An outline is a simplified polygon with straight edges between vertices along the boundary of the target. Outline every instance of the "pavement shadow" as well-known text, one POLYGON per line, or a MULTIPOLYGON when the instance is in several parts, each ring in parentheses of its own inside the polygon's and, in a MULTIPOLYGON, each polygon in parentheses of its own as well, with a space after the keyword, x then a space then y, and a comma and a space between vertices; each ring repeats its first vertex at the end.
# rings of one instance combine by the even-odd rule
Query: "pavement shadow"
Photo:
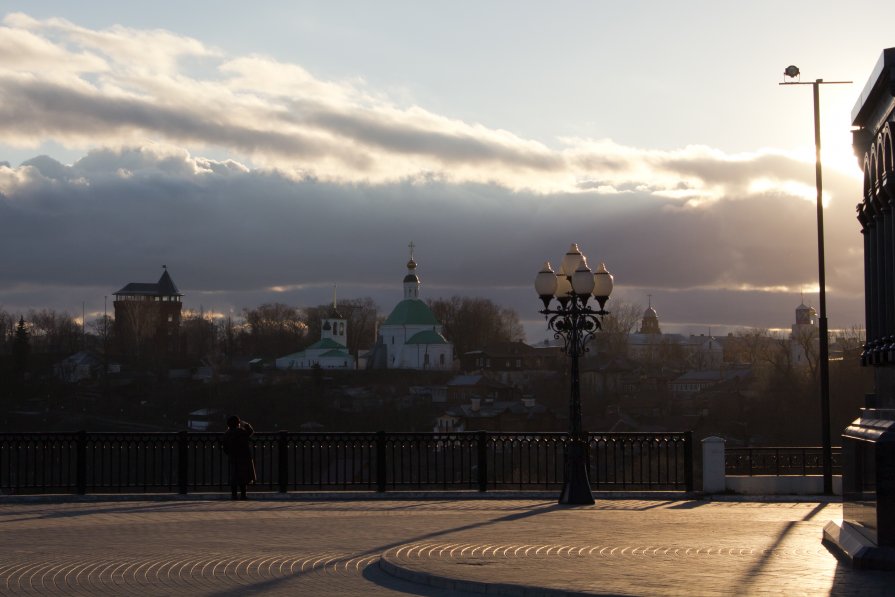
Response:
POLYGON ((17 516, 15 512, 5 512, 0 515, 0 524, 33 520, 69 518, 106 514, 129 514, 155 512, 163 510, 187 509, 191 504, 184 502, 162 502, 136 506, 106 507, 96 507, 71 510, 54 510, 34 513, 34 515, 25 517, 17 516))
POLYGON ((763 550, 762 554, 758 560, 740 579, 738 586, 743 590, 743 594, 748 594, 751 587, 772 558, 775 557, 775 551, 783 544, 787 537, 797 526, 801 522, 809 521, 814 518, 824 510, 829 504, 825 503, 819 503, 800 520, 787 522, 779 533, 774 538, 772 544, 763 550))
POLYGON ((676 503, 668 507, 668 509, 685 510, 689 510, 698 508, 706 505, 707 502, 695 500, 689 501, 676 503))

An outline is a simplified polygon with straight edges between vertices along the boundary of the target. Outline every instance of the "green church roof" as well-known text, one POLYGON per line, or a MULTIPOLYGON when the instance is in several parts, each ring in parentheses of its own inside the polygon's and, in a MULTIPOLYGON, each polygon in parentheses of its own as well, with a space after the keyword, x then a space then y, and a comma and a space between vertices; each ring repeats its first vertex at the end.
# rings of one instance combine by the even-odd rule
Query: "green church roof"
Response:
POLYGON ((404 343, 408 345, 423 344, 427 345, 444 344, 448 344, 447 340, 440 334, 432 330, 427 330, 416 333, 404 343))
POLYGON ((426 303, 419 299, 405 299, 396 305, 394 309, 385 321, 384 325, 441 325, 426 303))
POLYGON ((306 351, 307 350, 328 349, 343 350, 347 347, 335 341, 330 338, 324 338, 307 347, 306 351))
POLYGON ((321 358, 326 357, 336 357, 350 359, 350 355, 342 350, 335 349, 326 352, 318 356, 321 358))

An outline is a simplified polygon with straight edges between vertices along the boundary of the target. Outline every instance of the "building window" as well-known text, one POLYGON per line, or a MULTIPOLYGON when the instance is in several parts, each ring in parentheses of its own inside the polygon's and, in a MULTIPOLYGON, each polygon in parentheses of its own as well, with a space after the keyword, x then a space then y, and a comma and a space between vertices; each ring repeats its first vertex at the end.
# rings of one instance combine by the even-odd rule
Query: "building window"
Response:
POLYGON ((445 354, 443 353, 439 355, 439 361, 442 366, 445 364, 445 354))

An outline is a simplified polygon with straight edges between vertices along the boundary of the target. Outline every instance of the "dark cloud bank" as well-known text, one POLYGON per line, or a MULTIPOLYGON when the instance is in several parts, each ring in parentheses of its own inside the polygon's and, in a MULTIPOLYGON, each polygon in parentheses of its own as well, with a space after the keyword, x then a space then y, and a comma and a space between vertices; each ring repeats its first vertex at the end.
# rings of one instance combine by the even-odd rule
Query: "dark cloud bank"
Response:
MULTIPOLYGON (((0 306, 9 309, 48 306, 79 312, 83 301, 89 310, 101 309, 103 298, 130 281, 154 281, 166 263, 191 308, 238 309, 273 300, 311 306, 327 300, 335 283, 341 297, 372 295, 384 310, 399 298, 408 242, 414 240, 426 296, 483 295, 517 309, 523 319, 537 319, 537 301, 530 283, 545 258, 556 264, 571 241, 579 242, 594 267, 602 259, 616 276, 619 297, 644 304, 649 292, 664 321, 705 325, 788 327, 799 299, 798 288, 816 283, 815 207, 809 202, 771 192, 693 206, 643 191, 543 195, 478 184, 450 184, 433 181, 370 185, 297 180, 271 172, 249 170, 233 162, 211 162, 176 153, 98 150, 69 167, 42 156, 14 169, 0 165, 0 174, 19 177, 0 196, 0 306), (788 287, 788 291, 757 291, 772 287, 788 287)), ((828 274, 831 326, 848 326, 862 321, 860 235, 848 201, 838 200, 827 210, 828 274)), ((851 182, 832 175, 827 182, 847 197, 851 182)))

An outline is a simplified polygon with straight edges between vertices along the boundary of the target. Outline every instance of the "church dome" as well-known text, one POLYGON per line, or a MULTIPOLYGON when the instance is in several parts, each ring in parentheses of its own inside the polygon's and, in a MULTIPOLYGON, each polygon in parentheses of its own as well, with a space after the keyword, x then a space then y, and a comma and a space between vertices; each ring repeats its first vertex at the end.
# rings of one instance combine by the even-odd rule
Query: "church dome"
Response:
POLYGON ((652 306, 651 301, 646 310, 644 311, 639 332, 641 334, 661 334, 661 330, 659 326, 659 320, 657 312, 652 306))
POLYGON ((420 281, 419 277, 415 274, 408 273, 405 277, 403 281, 405 283, 420 283, 420 281))
POLYGON ((412 270, 416 268, 417 264, 412 258, 408 261, 407 266, 408 270, 412 270))
POLYGON ((796 324, 808 324, 810 325, 815 323, 818 314, 814 308, 801 303, 796 309, 796 324))

